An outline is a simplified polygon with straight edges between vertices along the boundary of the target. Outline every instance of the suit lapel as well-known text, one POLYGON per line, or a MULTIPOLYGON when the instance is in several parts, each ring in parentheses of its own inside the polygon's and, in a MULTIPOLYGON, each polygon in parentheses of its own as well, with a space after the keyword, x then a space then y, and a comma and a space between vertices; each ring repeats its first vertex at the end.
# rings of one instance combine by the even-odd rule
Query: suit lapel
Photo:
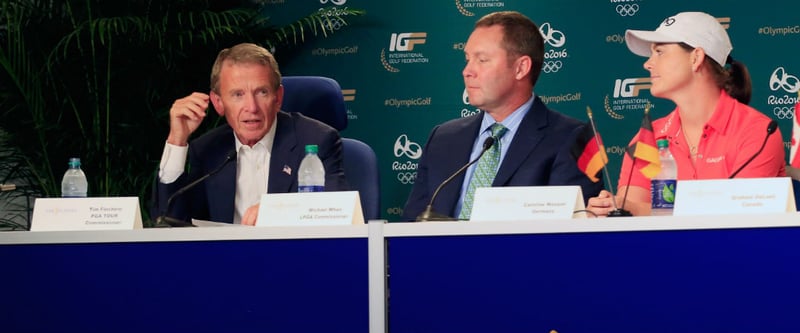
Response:
MULTIPOLYGON (((483 116, 483 112, 470 118, 466 118, 454 132, 458 135, 445 135, 444 137, 452 139, 444 144, 447 149, 447 154, 439 157, 437 163, 441 162, 444 167, 440 169, 445 171, 438 176, 441 177, 430 184, 435 187, 460 168, 468 163, 473 149, 474 141, 479 130, 483 116), (464 138, 473 138, 471 140, 464 138)), ((446 209, 451 209, 447 213, 452 215, 461 194, 461 189, 466 173, 463 172, 454 178, 448 186, 443 187, 436 200, 436 209, 442 212, 446 209)))
MULTIPOLYGON (((214 176, 206 180, 205 190, 207 198, 209 198, 208 205, 209 214, 208 218, 215 221, 232 223, 235 209, 235 200, 237 163, 236 159, 229 163, 218 173, 214 176)), ((211 146, 206 150, 210 152, 215 152, 216 159, 208 161, 204 166, 205 172, 209 172, 224 162, 225 154, 235 149, 235 138, 232 129, 226 124, 218 129, 216 134, 210 141, 211 146)))
POLYGON ((269 170, 268 193, 284 193, 291 192, 293 182, 296 179, 298 170, 295 170, 294 163, 291 159, 298 154, 294 153, 297 148, 297 139, 292 118, 287 114, 283 112, 278 112, 276 120, 276 131, 271 154, 269 170))
POLYGON ((216 218, 222 221, 232 223, 235 209, 235 197, 236 183, 237 161, 235 160, 224 167, 220 172, 221 181, 216 184, 215 188, 209 189, 213 192, 219 191, 220 195, 219 198, 226 198, 219 202, 221 212, 230 212, 216 218), (226 220, 225 217, 229 217, 226 220))
POLYGON ((522 164, 535 149, 536 146, 543 140, 548 122, 547 108, 538 97, 536 97, 529 111, 521 122, 503 161, 500 166, 493 182, 493 186, 502 186, 506 184, 516 172, 522 164))

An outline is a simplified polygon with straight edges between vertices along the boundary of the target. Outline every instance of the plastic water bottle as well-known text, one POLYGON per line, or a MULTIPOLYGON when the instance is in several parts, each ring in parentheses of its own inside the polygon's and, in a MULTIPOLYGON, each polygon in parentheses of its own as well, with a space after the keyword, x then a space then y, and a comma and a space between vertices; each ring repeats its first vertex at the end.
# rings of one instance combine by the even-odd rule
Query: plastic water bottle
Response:
POLYGON ((320 192, 324 190, 325 178, 325 170, 321 160, 318 157, 318 145, 306 145, 305 148, 306 155, 301 162, 298 174, 298 192, 320 192))
POLYGON ((669 141, 665 139, 657 140, 661 168, 660 172, 651 181, 651 215, 672 215, 675 199, 677 168, 675 161, 669 149, 669 141))
POLYGON ((61 185, 62 197, 68 198, 73 197, 87 197, 87 193, 88 183, 84 172, 82 171, 80 158, 70 158, 69 163, 69 168, 64 174, 61 185))

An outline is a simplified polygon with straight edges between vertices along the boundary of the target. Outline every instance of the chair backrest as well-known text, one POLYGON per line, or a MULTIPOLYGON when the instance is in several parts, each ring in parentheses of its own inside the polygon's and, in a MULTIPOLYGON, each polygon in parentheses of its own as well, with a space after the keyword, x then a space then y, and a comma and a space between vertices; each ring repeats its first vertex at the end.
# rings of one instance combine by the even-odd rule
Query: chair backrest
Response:
POLYGON ((284 87, 284 98, 282 104, 282 110, 289 112, 298 112, 327 124, 340 131, 347 127, 347 115, 346 108, 340 86, 337 81, 330 78, 317 76, 284 76, 281 83, 284 87))
POLYGON ((364 216, 366 220, 380 219, 380 184, 377 159, 374 151, 370 146, 363 142, 355 139, 347 138, 343 138, 344 170, 347 180, 352 188, 359 191, 364 216))
MULTIPOLYGON (((330 78, 317 76, 286 76, 281 79, 284 87, 284 98, 281 109, 287 112, 298 112, 327 124, 339 131, 344 130, 347 126, 347 112, 340 86, 337 81, 330 78)), ((352 189, 359 191, 365 219, 370 220, 380 218, 380 190, 378 168, 376 155, 371 147, 365 143, 355 139, 342 138, 345 176, 352 189)))

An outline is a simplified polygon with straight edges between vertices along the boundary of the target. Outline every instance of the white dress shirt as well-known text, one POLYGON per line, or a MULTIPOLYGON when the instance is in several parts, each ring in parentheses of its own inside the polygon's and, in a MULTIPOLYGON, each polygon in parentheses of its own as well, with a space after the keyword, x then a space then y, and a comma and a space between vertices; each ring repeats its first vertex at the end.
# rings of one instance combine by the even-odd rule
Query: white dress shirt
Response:
MULTIPOLYGON (((237 155, 237 166, 235 199, 234 224, 240 224, 245 211, 250 207, 260 202, 261 196, 266 193, 269 176, 269 166, 277 122, 273 122, 272 126, 267 134, 252 147, 242 144, 234 133, 235 144, 237 155)), ((160 164, 159 179, 161 183, 169 184, 175 181, 183 174, 188 153, 188 146, 177 146, 166 143, 160 164)))

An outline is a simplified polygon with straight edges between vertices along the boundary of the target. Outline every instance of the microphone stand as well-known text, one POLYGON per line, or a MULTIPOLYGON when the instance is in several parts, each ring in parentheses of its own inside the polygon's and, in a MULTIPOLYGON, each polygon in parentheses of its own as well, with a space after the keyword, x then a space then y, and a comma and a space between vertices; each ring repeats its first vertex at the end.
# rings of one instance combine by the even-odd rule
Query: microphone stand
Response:
POLYGON ((423 212, 417 217, 416 222, 442 221, 454 221, 453 217, 433 211, 432 204, 428 204, 423 212))
POLYGON ((174 199, 203 181, 222 170, 228 163, 236 158, 237 151, 234 149, 227 154, 225 161, 215 169, 199 178, 184 186, 171 195, 168 199, 165 208, 156 220, 156 227, 197 227, 191 221, 187 221, 167 216, 167 213, 170 209, 174 199))
MULTIPOLYGON (((623 200, 621 208, 618 208, 616 202, 616 196, 613 197, 612 202, 614 209, 608 213, 607 217, 626 217, 633 216, 630 211, 624 209, 627 197, 629 186, 626 186, 625 192, 623 196, 623 200)), ((632 176, 633 170, 635 167, 635 160, 632 160, 631 172, 629 174, 628 178, 627 183, 630 184, 630 180, 632 176)), ((607 170, 604 165, 604 170, 607 178, 608 176, 609 178, 607 170)))
MULTIPOLYGON (((612 203, 614 210, 610 211, 607 216, 610 217, 614 217, 633 216, 631 212, 624 209, 625 201, 627 197, 628 189, 626 186, 626 190, 623 199, 622 208, 617 207, 616 199, 616 195, 612 194, 612 203)), ((595 133, 594 138, 596 141, 598 147, 603 147, 598 138, 599 135, 596 128, 595 122, 594 122, 591 109, 587 105, 587 114, 594 133, 595 133)), ((603 165, 604 176, 608 184, 609 188, 612 188, 607 166, 608 161, 606 160, 603 165)), ((632 175, 633 168, 632 166, 628 179, 628 183, 630 183, 630 179, 632 175)), ((603 157, 604 156, 608 157, 604 153, 603 157)), ((633 162, 635 163, 635 159, 633 162)))
POLYGON ((767 135, 762 143, 762 144, 758 151, 752 156, 734 172, 729 176, 729 179, 732 179, 741 171, 755 159, 763 150, 769 138, 776 130, 778 125, 777 120, 776 122, 773 118, 768 125, 767 130, 767 135))
POLYGON ((494 137, 490 136, 485 139, 482 149, 477 158, 476 158, 463 166, 442 182, 436 189, 433 194, 429 203, 423 212, 418 215, 416 219, 417 222, 438 221, 454 221, 453 217, 433 211, 432 205, 440 190, 447 184, 452 181, 455 177, 463 172, 470 166, 478 161, 485 152, 490 148, 491 148, 496 140, 494 137))
MULTIPOLYGON (((170 209, 175 198, 180 195, 187 191, 206 179, 211 175, 211 173, 203 176, 185 186, 181 188, 170 196, 167 201, 166 207, 160 216, 156 220, 156 227, 197 227, 191 223, 191 222, 167 216, 166 214, 170 209)), ((226 164, 225 162, 223 166, 226 164)))

